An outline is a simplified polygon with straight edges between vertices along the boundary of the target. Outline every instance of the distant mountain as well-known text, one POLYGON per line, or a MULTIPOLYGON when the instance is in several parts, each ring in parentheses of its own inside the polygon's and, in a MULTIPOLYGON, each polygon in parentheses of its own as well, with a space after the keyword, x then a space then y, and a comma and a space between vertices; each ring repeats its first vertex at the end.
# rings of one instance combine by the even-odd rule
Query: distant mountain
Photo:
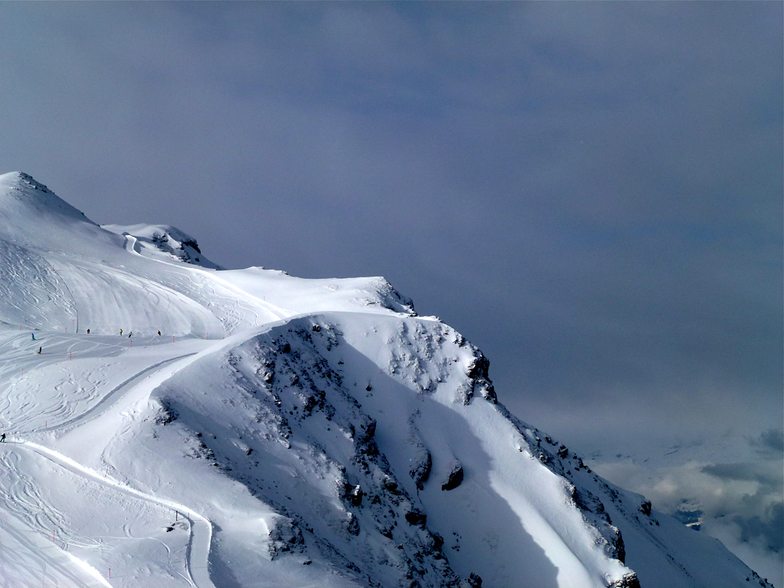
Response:
POLYGON ((223 270, 203 256, 194 237, 166 225, 98 226, 25 173, 0 175, 0 431, 6 435, 0 450, 0 586, 275 587, 352 587, 711 588, 768 585, 717 542, 652 509, 645 497, 619 489, 596 475, 568 448, 511 414, 497 399, 484 354, 436 317, 424 317, 383 278, 305 280, 261 268, 223 270))

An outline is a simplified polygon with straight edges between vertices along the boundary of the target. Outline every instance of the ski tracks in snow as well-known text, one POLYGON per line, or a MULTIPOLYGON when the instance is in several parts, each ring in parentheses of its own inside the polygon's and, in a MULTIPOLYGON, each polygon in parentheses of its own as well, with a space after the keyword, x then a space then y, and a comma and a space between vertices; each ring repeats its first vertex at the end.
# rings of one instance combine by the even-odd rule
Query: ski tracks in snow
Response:
MULTIPOLYGON (((54 464, 76 475, 127 495, 177 512, 188 520, 190 533, 186 555, 189 584, 195 588, 216 588, 210 578, 208 569, 212 537, 212 524, 207 518, 185 505, 166 498, 161 498, 134 488, 83 465, 62 453, 53 449, 25 439, 9 436, 6 442, 5 448, 15 445, 33 452, 54 464)), ((98 403, 83 413, 68 420, 46 428, 38 429, 37 433, 57 431, 72 431, 115 409, 120 412, 139 401, 160 383, 178 370, 181 366, 189 364, 200 353, 192 351, 154 363, 134 374, 105 394, 98 403)), ((93 576, 98 575, 101 585, 112 586, 98 572, 85 563, 68 553, 65 557, 52 555, 50 548, 44 554, 28 540, 23 542, 20 534, 24 529, 17 524, 0 528, 5 533, 14 535, 16 541, 26 545, 35 552, 34 556, 44 568, 57 569, 65 580, 74 581, 74 585, 84 585, 74 579, 80 575, 75 571, 68 575, 68 566, 75 564, 93 576)), ((43 515, 57 527, 57 512, 43 515)), ((204 351, 208 353, 214 350, 215 346, 211 345, 204 351)), ((222 349, 228 342, 222 342, 216 346, 222 349)))
MULTIPOLYGON (((212 524, 207 518, 187 506, 168 499, 157 497, 128 486, 82 465, 65 455, 45 446, 20 439, 9 439, 5 442, 9 445, 18 445, 39 455, 72 473, 127 495, 174 511, 181 514, 188 520, 190 534, 186 556, 189 584, 196 588, 216 588, 210 577, 208 568, 212 537, 212 524)), ((83 562, 84 569, 95 570, 83 562)), ((108 582, 104 581, 104 585, 111 586, 108 582)))
POLYGON ((188 270, 184 275, 193 287, 172 288, 192 298, 195 302, 207 309, 223 323, 225 330, 229 333, 242 326, 258 327, 271 320, 280 320, 292 315, 292 313, 237 287, 218 276, 216 272, 206 270, 196 265, 186 267, 142 255, 137 238, 125 232, 125 250, 132 254, 177 270, 188 270), (195 294, 205 289, 209 288, 211 296, 204 300, 195 294), (252 304, 243 305, 241 301, 252 299, 252 304))
POLYGON ((95 418, 107 412, 124 389, 135 385, 151 372, 168 364, 176 361, 196 354, 196 352, 192 352, 183 355, 172 357, 149 366, 122 382, 102 397, 98 403, 83 413, 66 421, 50 427, 38 429, 37 432, 44 432, 57 430, 61 431, 86 422, 95 418))

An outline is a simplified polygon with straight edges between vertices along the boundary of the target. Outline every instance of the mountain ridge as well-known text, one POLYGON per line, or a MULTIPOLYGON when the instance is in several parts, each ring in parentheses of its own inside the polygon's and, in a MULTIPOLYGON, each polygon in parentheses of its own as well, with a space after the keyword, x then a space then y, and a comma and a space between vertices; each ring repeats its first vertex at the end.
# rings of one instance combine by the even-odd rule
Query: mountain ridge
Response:
MULTIPOLYGON (((65 221, 51 231, 34 230, 51 220, 13 210, 15 227, 0 223, 0 423, 9 440, 0 450, 2 513, 14 525, 0 525, 0 542, 12 546, 17 559, 0 558, 7 585, 25 585, 49 569, 62 585, 195 586, 513 586, 545 588, 722 587, 765 583, 720 545, 654 510, 645 498, 613 486, 595 474, 571 450, 514 416, 498 401, 485 356, 464 337, 434 317, 417 317, 411 302, 382 278, 306 280, 259 268, 231 271, 194 263, 197 246, 178 256, 177 245, 196 240, 164 225, 111 226, 108 231, 66 208, 65 221), (42 545, 51 534, 81 566, 42 545), (87 489, 97 507, 92 508, 79 488, 87 489)), ((18 173, 15 186, 29 196, 56 204, 59 197, 31 178, 18 173)), ((0 176, 0 207, 17 195, 8 174, 0 176)))

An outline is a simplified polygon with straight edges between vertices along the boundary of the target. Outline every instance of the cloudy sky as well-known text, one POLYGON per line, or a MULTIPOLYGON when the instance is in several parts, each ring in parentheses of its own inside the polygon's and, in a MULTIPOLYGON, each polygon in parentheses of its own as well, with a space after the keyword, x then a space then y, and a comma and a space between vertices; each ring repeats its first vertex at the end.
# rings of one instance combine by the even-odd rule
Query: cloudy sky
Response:
POLYGON ((768 493, 755 516, 761 533, 781 516, 781 478, 740 467, 781 460, 782 387, 782 4, 777 2, 526 3, 2 3, 0 7, 0 171, 26 170, 98 223, 170 223, 196 236, 206 256, 227 267, 262 265, 305 277, 383 275, 414 301, 420 313, 438 315, 485 351, 500 398, 517 414, 584 453, 649 455, 672 445, 688 448, 725 439, 746 440, 734 470, 702 469, 682 484, 696 488, 704 476, 732 482, 751 476, 768 493))

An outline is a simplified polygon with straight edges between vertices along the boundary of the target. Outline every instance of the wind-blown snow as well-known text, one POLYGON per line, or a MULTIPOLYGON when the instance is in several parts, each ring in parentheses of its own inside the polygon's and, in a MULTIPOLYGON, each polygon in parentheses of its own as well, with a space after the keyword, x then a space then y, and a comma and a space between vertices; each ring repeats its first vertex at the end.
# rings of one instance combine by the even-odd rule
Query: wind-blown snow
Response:
POLYGON ((97 226, 27 175, 15 173, 0 176, 0 431, 8 436, 0 448, 0 585, 262 587, 451 586, 587 588, 612 586, 725 587, 764 583, 719 544, 652 510, 644 498, 607 484, 565 447, 511 415, 496 399, 483 354, 437 318, 416 316, 412 304, 381 278, 306 280, 263 269, 221 270, 201 254, 195 239, 169 225, 97 226))

